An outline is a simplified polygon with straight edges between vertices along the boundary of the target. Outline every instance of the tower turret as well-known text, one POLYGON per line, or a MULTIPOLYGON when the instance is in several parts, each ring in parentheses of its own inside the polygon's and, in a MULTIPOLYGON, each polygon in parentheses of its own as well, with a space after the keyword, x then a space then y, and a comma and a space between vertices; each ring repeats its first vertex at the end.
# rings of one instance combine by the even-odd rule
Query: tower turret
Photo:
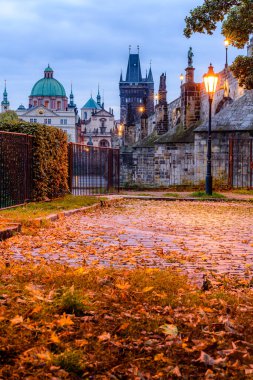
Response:
POLYGON ((74 96, 72 90, 72 82, 71 84, 71 92, 69 97, 70 101, 68 105, 68 108, 76 108, 76 104, 74 102, 74 96))
POLYGON ((9 110, 10 106, 10 104, 8 100, 8 94, 6 88, 6 80, 5 82, 5 86, 3 94, 3 101, 1 103, 1 112, 5 112, 9 110))

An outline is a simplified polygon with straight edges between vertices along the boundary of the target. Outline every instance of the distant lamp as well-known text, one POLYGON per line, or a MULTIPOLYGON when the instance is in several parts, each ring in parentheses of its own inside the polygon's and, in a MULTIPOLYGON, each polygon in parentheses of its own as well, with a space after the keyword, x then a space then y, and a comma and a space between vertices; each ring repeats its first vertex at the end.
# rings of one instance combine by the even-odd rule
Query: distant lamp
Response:
POLYGON ((157 104, 159 99, 159 95, 157 94, 155 94, 154 99, 155 97, 156 104, 157 104))
POLYGON ((144 107, 142 106, 139 107, 139 112, 142 113, 144 112, 144 107))
POLYGON ((224 43, 226 51, 226 57, 225 66, 227 69, 228 65, 228 46, 230 45, 230 41, 226 38, 224 41, 224 43))
POLYGON ((211 63, 208 71, 205 75, 204 73, 203 79, 206 91, 209 97, 209 119, 208 134, 207 155, 207 164, 206 185, 206 194, 211 195, 212 195, 212 183, 211 162, 211 133, 212 111, 212 105, 213 99, 216 89, 219 77, 218 75, 214 73, 213 67, 211 63))
POLYGON ((119 137, 122 137, 124 128, 123 124, 119 124, 118 129, 118 133, 119 137))
POLYGON ((181 72, 180 78, 181 84, 182 85, 183 84, 184 76, 181 72))

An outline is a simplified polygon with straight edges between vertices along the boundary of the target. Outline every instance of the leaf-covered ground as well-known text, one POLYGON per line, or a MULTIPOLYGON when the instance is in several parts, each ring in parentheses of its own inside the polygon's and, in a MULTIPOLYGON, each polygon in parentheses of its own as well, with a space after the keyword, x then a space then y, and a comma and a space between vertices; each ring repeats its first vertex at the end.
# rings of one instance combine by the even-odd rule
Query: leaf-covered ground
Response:
POLYGON ((188 283, 187 279, 175 271, 151 269, 129 270, 74 268, 53 265, 15 264, 6 267, 2 265, 0 271, 0 379, 7 379, 154 379, 250 379, 253 375, 253 328, 252 324, 253 304, 253 294, 250 281, 237 280, 230 281, 226 278, 218 278, 212 287, 208 285, 209 290, 203 291, 188 283))
POLYGON ((252 272, 253 244, 252 222, 253 206, 247 203, 200 203, 144 201, 124 201, 109 207, 103 207, 88 214, 72 216, 55 222, 40 229, 32 227, 0 244, 0 379, 104 379, 131 379, 138 380, 161 379, 253 379, 253 287, 252 272))

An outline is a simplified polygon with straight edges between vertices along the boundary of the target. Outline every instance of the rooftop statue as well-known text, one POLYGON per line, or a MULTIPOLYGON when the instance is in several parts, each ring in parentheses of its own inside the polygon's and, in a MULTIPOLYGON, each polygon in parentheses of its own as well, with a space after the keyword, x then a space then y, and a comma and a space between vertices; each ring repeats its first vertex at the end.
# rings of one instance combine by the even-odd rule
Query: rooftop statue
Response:
POLYGON ((193 55, 192 47, 190 47, 188 53, 188 67, 193 67, 193 59, 194 53, 193 55))

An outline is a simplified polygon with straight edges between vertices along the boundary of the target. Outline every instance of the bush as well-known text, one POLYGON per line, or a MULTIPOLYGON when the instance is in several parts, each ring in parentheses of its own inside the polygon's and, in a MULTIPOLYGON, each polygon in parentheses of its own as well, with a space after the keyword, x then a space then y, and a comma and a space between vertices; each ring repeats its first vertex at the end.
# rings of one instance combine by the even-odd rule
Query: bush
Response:
POLYGON ((0 121, 0 130, 4 131, 29 134, 33 136, 33 185, 32 200, 45 200, 47 197, 51 199, 55 197, 60 196, 68 192, 68 147, 66 134, 60 129, 36 123, 30 123, 20 120, 7 121, 0 121))

